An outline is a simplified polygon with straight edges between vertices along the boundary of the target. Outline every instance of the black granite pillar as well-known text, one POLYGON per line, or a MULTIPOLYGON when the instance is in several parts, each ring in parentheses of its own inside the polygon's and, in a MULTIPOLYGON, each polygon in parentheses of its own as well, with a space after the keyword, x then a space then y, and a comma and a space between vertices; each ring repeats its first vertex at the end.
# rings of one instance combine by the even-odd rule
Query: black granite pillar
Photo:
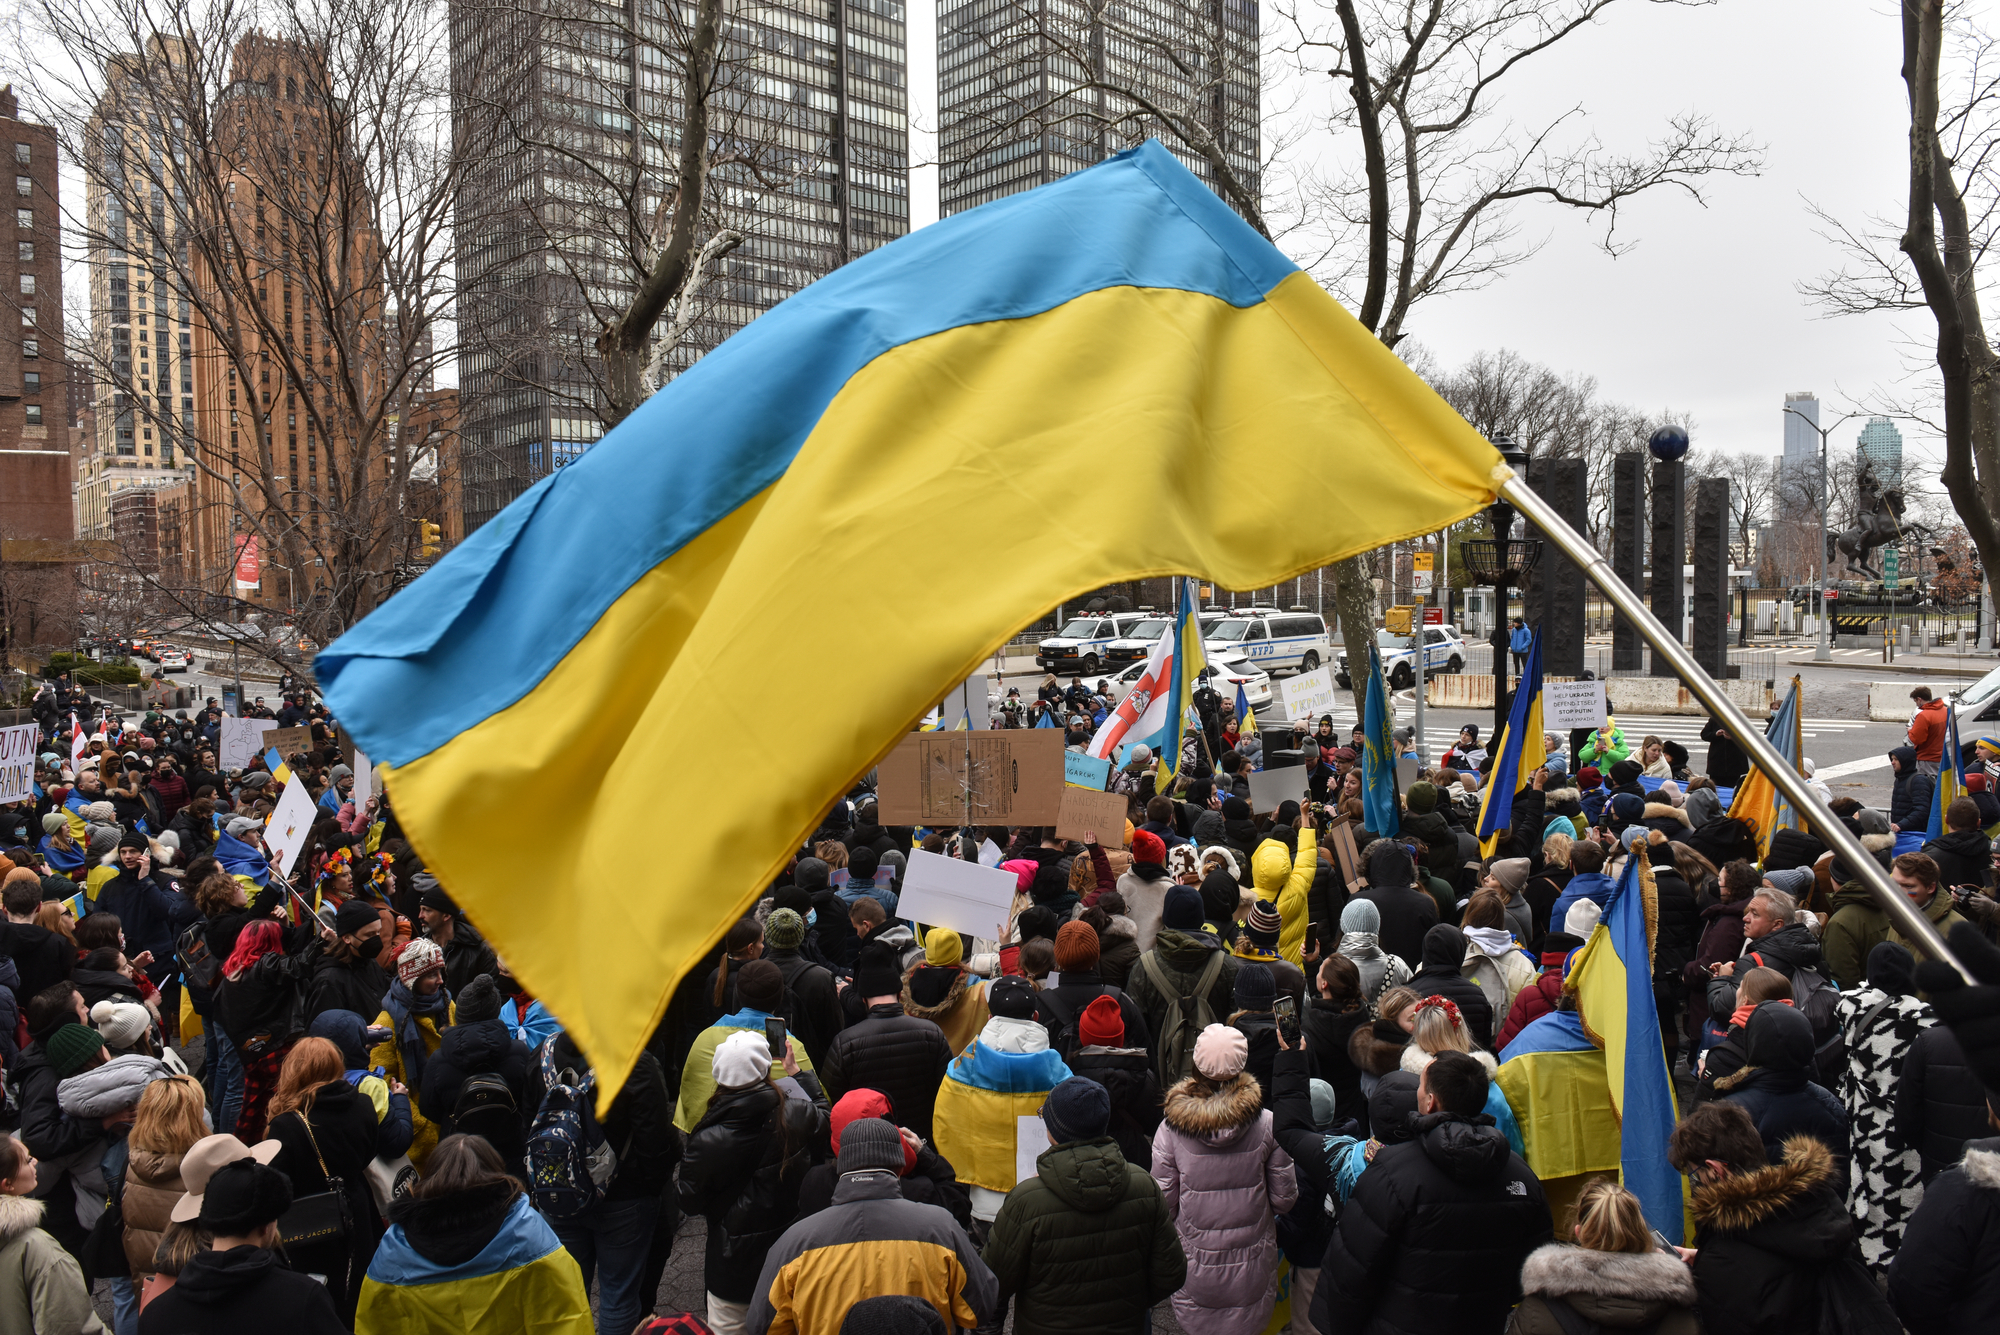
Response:
MULTIPOLYGON (((1652 467, 1651 568, 1650 611, 1677 638, 1682 635, 1684 618, 1682 576, 1686 562, 1685 539, 1685 458, 1655 462, 1652 467)), ((1653 655, 1651 676, 1670 677, 1675 675, 1662 656, 1653 655)))
MULTIPOLYGON (((1586 581, 1581 567, 1563 555, 1559 547, 1537 531, 1544 544, 1540 559, 1534 571, 1533 598, 1528 605, 1528 624, 1541 630, 1543 638, 1543 669, 1548 676, 1579 677, 1585 664, 1584 650, 1586 581)), ((1534 488, 1562 518, 1579 533, 1587 530, 1587 469, 1585 460, 1572 458, 1543 461, 1538 465, 1534 488)))
MULTIPOLYGON (((1612 570, 1634 592, 1643 588, 1643 553, 1646 522, 1644 495, 1644 455, 1635 451, 1619 452, 1614 459, 1611 505, 1613 532, 1612 570)), ((1612 666, 1614 671, 1636 671, 1643 667, 1643 641, 1636 628, 1623 616, 1614 617, 1612 666)))
POLYGON ((1726 675, 1727 660, 1728 572, 1728 526, 1730 511, 1730 481, 1726 478, 1712 478, 1699 481, 1695 501, 1692 608, 1692 655, 1700 666, 1716 679, 1726 675))

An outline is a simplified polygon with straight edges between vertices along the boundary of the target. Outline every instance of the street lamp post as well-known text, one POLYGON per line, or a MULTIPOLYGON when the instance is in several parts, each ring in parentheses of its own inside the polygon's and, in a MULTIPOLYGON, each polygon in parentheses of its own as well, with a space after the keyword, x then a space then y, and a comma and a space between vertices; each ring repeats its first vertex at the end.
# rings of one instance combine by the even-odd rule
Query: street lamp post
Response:
MULTIPOLYGON (((1507 686, 1508 664, 1507 596, 1509 588, 1520 581, 1537 561, 1542 543, 1533 539, 1511 540, 1510 535, 1516 510, 1506 499, 1498 499, 1487 509, 1494 539, 1466 541, 1463 545, 1467 569, 1476 582, 1494 585, 1495 603, 1493 626, 1490 638, 1494 684, 1494 719, 1492 736, 1497 740, 1506 725, 1510 704, 1507 686)), ((1511 468, 1524 479, 1528 476, 1528 455, 1502 432, 1491 440, 1511 468)))
POLYGON ((1834 430, 1858 413, 1846 414, 1824 430, 1812 419, 1788 405, 1784 411, 1788 414, 1797 416, 1819 437, 1820 445, 1818 478, 1820 530, 1817 546, 1819 573, 1817 592, 1816 639, 1813 661, 1826 662, 1831 660, 1829 621, 1826 605, 1828 526, 1828 439, 1834 430))

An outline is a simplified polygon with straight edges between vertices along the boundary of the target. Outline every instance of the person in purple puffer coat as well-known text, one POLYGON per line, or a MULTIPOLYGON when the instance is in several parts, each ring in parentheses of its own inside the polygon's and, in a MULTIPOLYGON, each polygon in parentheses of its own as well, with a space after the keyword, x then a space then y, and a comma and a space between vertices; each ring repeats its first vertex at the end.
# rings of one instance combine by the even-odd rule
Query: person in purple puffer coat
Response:
POLYGON ((1172 1299, 1175 1319, 1188 1335, 1256 1335, 1268 1325, 1275 1305, 1278 1250, 1274 1218, 1294 1207, 1298 1189, 1292 1161, 1278 1143, 1256 1079, 1245 1073, 1249 1044, 1240 1030, 1213 1023, 1197 1038, 1193 1058, 1196 1074, 1176 1083, 1164 1097, 1164 1118, 1154 1137, 1152 1171, 1162 1190, 1188 1260, 1187 1281, 1172 1299))

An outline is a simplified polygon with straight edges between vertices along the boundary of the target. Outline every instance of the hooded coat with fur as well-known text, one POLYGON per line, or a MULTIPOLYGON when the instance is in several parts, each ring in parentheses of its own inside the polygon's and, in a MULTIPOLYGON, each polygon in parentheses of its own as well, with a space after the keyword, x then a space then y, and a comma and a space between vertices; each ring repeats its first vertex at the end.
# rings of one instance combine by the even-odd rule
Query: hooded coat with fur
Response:
POLYGON ((1890 1302, 1911 1335, 1943 1335, 2000 1329, 2000 1269, 1992 1260, 2000 1250, 2000 1137, 1968 1142, 1961 1162, 1932 1181, 1910 1222, 1888 1277, 1890 1302))
POLYGON ((1187 1280, 1172 1299, 1176 1321, 1191 1335, 1256 1335, 1267 1326, 1274 1306, 1278 1250, 1274 1216, 1290 1210, 1297 1200, 1297 1182, 1292 1161, 1278 1143, 1256 1079, 1241 1073, 1217 1086, 1195 1077, 1178 1083, 1165 1096, 1162 1122, 1154 1138, 1152 1174, 1160 1186, 1188 1261, 1187 1280))
POLYGON ((1658 1335, 1700 1335, 1700 1325, 1694 1310, 1697 1300, 1694 1280, 1687 1266, 1675 1256, 1653 1249, 1638 1253, 1618 1253, 1554 1243, 1535 1250, 1523 1267, 1521 1280, 1524 1297, 1508 1325, 1508 1335, 1567 1335, 1550 1304, 1553 1300, 1564 1303, 1579 1316, 1607 1331, 1643 1330, 1658 1335))
POLYGON ((1782 1162, 1698 1184, 1693 1193, 1697 1257, 1693 1265, 1704 1335, 1817 1335, 1821 1328, 1818 1292, 1822 1271, 1847 1256, 1855 1245, 1856 1229, 1842 1202, 1832 1153, 1821 1143, 1803 1135, 1785 1143, 1782 1162))
POLYGON ((82 1335, 108 1335, 108 1329, 94 1313, 89 1289, 75 1260, 40 1225, 44 1203, 31 1197, 0 1196, 0 1330, 30 1332, 78 1332, 82 1335))

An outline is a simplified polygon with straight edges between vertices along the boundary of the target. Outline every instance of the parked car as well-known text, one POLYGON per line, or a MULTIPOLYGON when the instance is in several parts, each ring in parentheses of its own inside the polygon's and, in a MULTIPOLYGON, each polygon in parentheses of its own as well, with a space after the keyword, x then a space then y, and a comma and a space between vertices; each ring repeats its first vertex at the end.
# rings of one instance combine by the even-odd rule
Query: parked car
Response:
POLYGON ((1237 654, 1267 672, 1280 668, 1291 668, 1303 672, 1314 670, 1332 655, 1332 646, 1322 616, 1308 612, 1284 612, 1274 608, 1242 608, 1205 629, 1206 642, 1211 658, 1218 654, 1237 654))
MULTIPOLYGON (((1271 703, 1273 689, 1270 676, 1238 655, 1209 653, 1209 662, 1214 671, 1215 689, 1233 704, 1238 686, 1242 687, 1247 703, 1254 711, 1271 703)), ((1140 661, 1129 666, 1113 679, 1114 699, 1123 700, 1143 674, 1146 664, 1140 661)))
POLYGON ((1113 642, 1129 634, 1137 625, 1149 619, 1145 613, 1120 613, 1082 616, 1072 619, 1053 636, 1040 642, 1035 660, 1045 671, 1093 676, 1105 666, 1107 653, 1113 642))
POLYGON ((190 657, 185 651, 169 648, 159 648, 154 656, 161 670, 167 672, 188 672, 190 664, 190 657))
MULTIPOLYGON (((1466 646, 1455 626, 1424 626, 1426 647, 1425 668, 1427 675, 1454 674, 1461 672, 1465 664, 1466 646)), ((1398 690, 1412 688, 1415 680, 1415 651, 1412 637, 1380 629, 1377 633, 1378 649, 1382 657, 1384 674, 1390 687, 1398 690)), ((1351 689, 1346 654, 1341 653, 1336 660, 1335 684, 1344 689, 1351 689)))

